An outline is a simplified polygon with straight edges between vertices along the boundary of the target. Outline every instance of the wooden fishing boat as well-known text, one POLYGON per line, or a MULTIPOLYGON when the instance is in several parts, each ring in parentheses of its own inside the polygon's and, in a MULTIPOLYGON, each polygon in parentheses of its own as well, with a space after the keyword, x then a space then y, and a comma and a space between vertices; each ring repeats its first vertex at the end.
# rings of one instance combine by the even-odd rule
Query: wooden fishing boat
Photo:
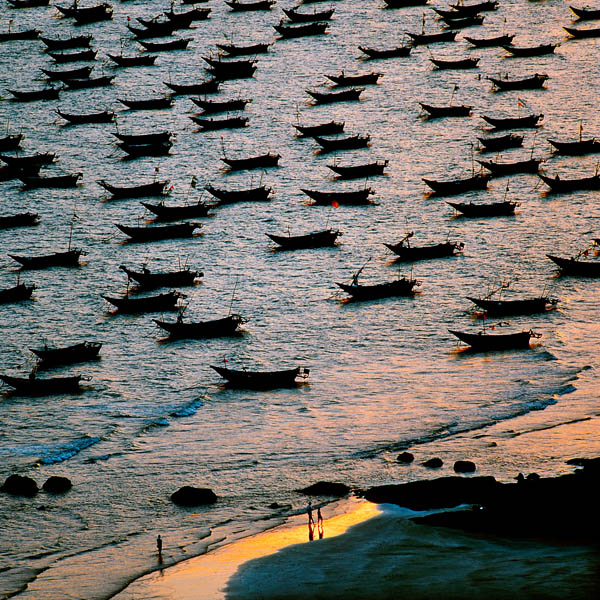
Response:
POLYGON ((600 28, 585 28, 583 29, 563 26, 563 29, 573 38, 579 39, 594 38, 600 37, 600 28))
POLYGON ((9 215, 0 216, 0 230, 18 227, 29 226, 33 226, 39 224, 39 217, 38 213, 28 212, 20 213, 9 215))
POLYGON ((258 371, 236 370, 223 367, 210 365, 210 367, 225 379, 226 379, 229 386, 243 389, 258 390, 262 390, 292 387, 296 387, 298 378, 306 379, 310 373, 309 369, 301 367, 297 367, 292 369, 272 371, 258 371))
POLYGON ((155 241, 168 239, 192 237, 195 230, 203 226, 199 223, 184 222, 182 223, 147 227, 149 226, 128 226, 120 224, 115 224, 116 227, 129 237, 131 241, 140 242, 155 241))
POLYGON ((596 261, 580 260, 579 257, 575 258, 566 258, 548 254, 546 256, 556 264, 560 269, 562 275, 569 275, 587 277, 600 277, 600 261, 596 261))
POLYGON ((23 182, 25 189, 42 188, 53 188, 57 189, 72 188, 77 186, 83 175, 80 171, 79 173, 77 173, 53 176, 45 176, 24 174, 17 177, 23 182))
POLYGON ((503 49, 514 57, 531 57, 545 55, 554 53, 559 44, 543 44, 541 45, 526 47, 518 47, 510 45, 503 46, 503 49))
POLYGON ((61 365, 70 364, 89 361, 97 358, 103 343, 85 341, 65 347, 48 348, 47 346, 38 349, 30 348, 30 351, 36 355, 40 360, 37 365, 37 369, 43 369, 61 365))
POLYGON ((536 334, 531 331, 525 331, 516 333, 502 334, 493 334, 481 332, 477 333, 471 333, 452 330, 448 331, 466 344, 474 351, 482 352, 529 348, 531 337, 539 338, 542 334, 536 334))
POLYGON ((188 28, 193 21, 205 20, 208 19, 212 11, 212 8, 194 8, 188 11, 185 11, 181 13, 177 13, 171 8, 170 10, 162 13, 167 17, 167 19, 175 24, 177 29, 184 28, 188 28))
POLYGON ((164 287, 186 287, 195 285, 198 279, 204 276, 202 272, 189 269, 181 269, 176 271, 160 272, 152 272, 145 267, 140 271, 134 271, 121 264, 118 268, 126 273, 129 279, 135 281, 139 290, 152 290, 164 287))
POLYGON ((89 66, 72 69, 55 71, 46 69, 39 69, 52 81, 64 81, 70 79, 76 79, 87 78, 90 74, 93 67, 89 66))
POLYGON ((329 122, 313 125, 305 126, 307 125, 294 125, 295 129, 297 130, 301 137, 310 137, 328 135, 342 133, 346 122, 334 121, 329 121, 329 122))
POLYGON ((15 40, 24 40, 37 39, 41 32, 36 29, 28 29, 26 30, 16 31, 0 32, 0 42, 15 40))
POLYGON ((577 16, 579 20, 593 20, 600 19, 600 9, 597 9, 586 7, 581 8, 569 5, 570 10, 577 16))
POLYGON ((195 204, 177 205, 165 205, 164 202, 157 204, 145 203, 140 203, 149 211, 156 215, 156 221, 170 221, 194 218, 200 218, 209 216, 209 210, 215 207, 215 204, 208 204, 199 202, 195 204))
POLYGON ((336 285, 352 297, 353 300, 360 301, 364 301, 380 299, 390 297, 412 296, 415 292, 414 288, 421 284, 416 280, 403 277, 393 281, 383 283, 367 285, 362 285, 355 283, 348 284, 336 282, 336 285))
POLYGON ((237 111, 244 110, 247 104, 252 101, 249 99, 241 99, 243 98, 220 101, 215 101, 197 98, 191 98, 192 101, 207 114, 210 114, 229 111, 237 111))
POLYGON ((444 60, 431 58, 429 59, 437 68, 442 70, 449 69, 467 69, 476 68, 480 59, 478 58, 473 58, 469 57, 469 58, 450 60, 444 60))
POLYGON ((496 36, 488 38, 475 38, 468 36, 462 36, 465 40, 474 46, 478 48, 491 47, 502 47, 511 44, 514 37, 514 35, 504 34, 500 36, 496 36))
POLYGON ((528 128, 535 128, 544 117, 544 114, 532 114, 522 117, 515 117, 499 118, 482 115, 482 118, 493 127, 497 130, 505 129, 528 128))
POLYGON ((341 205, 363 205, 370 204, 369 196, 375 193, 372 188, 363 188, 358 190, 339 192, 325 192, 314 190, 302 189, 300 190, 315 201, 315 205, 330 205, 334 203, 341 205))
POLYGON ((31 165, 26 168, 22 168, 16 167, 9 165, 0 167, 0 181, 9 181, 17 179, 22 175, 37 175, 42 165, 31 165))
POLYGON ((157 58, 157 55, 142 54, 142 55, 131 56, 115 55, 107 53, 107 56, 120 67, 149 66, 153 66, 157 58))
POLYGON ((224 157, 220 159, 227 164, 230 170, 248 170, 260 168, 266 168, 278 166, 278 163, 281 156, 277 154, 269 152, 269 153, 252 157, 237 159, 233 159, 224 157))
POLYGON ((150 52, 160 52, 187 49, 188 44, 191 42, 191 38, 180 38, 165 42, 151 42, 144 40, 138 39, 137 42, 150 52))
POLYGON ((521 173, 537 173, 540 165, 542 161, 539 159, 535 159, 531 159, 502 163, 498 162, 477 160, 480 165, 491 172, 493 177, 497 177, 521 173))
POLYGON ((206 69, 213 77, 215 79, 219 81, 226 81, 230 80, 252 78, 257 68, 256 64, 250 63, 241 64, 229 63, 215 61, 216 65, 206 69))
POLYGON ((546 312, 550 307, 554 306, 558 303, 558 299, 552 299, 546 296, 539 296, 541 297, 514 299, 509 300, 501 299, 482 298, 466 297, 489 316, 502 316, 532 314, 546 312))
POLYGON ((56 113, 62 118, 66 120, 71 124, 107 123, 114 122, 115 113, 111 111, 104 111, 91 113, 81 114, 65 113, 56 108, 56 113))
POLYGON ((66 85, 69 90, 90 89, 90 88, 103 87, 111 84, 115 78, 115 76, 111 75, 109 76, 101 76, 96 78, 82 79, 72 79, 64 80, 64 84, 66 85))
POLYGON ((276 0, 258 0, 250 2, 240 2, 237 0, 225 0, 225 4, 226 4, 234 11, 260 11, 269 10, 276 4, 276 0))
POLYGON ((67 63, 83 61, 92 61, 96 59, 97 51, 90 49, 72 53, 60 53, 52 52, 48 51, 48 55, 53 59, 55 63, 63 64, 67 63))
POLYGON ((209 131, 225 129, 238 128, 247 127, 250 118, 244 117, 229 117, 220 119, 208 118, 204 118, 193 116, 189 116, 190 119, 201 128, 201 131, 209 131))
POLYGON ((13 101, 27 102, 41 100, 54 100, 59 98, 60 89, 49 87, 38 90, 15 90, 9 89, 8 91, 14 96, 13 101))
POLYGON ((317 21, 303 24, 293 24, 287 25, 283 24, 275 25, 273 27, 283 39, 295 38, 300 37, 324 34, 326 33, 329 26, 328 21, 321 22, 317 21))
POLYGON ((545 83, 550 77, 546 74, 539 74, 537 73, 532 76, 513 80, 490 77, 486 77, 498 91, 511 90, 534 89, 539 89, 543 88, 545 83))
POLYGON ((93 38, 92 35, 80 35, 67 38, 49 38, 40 34, 39 38, 49 50, 58 50, 78 48, 88 48, 93 38))
POLYGON ((406 57, 410 55, 412 48, 409 46, 402 46, 386 49, 377 49, 362 45, 358 47, 360 51, 367 55, 371 59, 383 59, 397 57, 406 57))
POLYGON ((388 159, 383 161, 377 161, 361 165, 343 166, 333 164, 331 165, 325 165, 332 171, 337 174, 339 179, 351 179, 368 177, 382 175, 384 174, 384 170, 388 165, 388 159))
POLYGON ((190 84, 176 84, 169 82, 162 82, 176 94, 180 95, 191 94, 211 94, 219 91, 219 87, 221 82, 216 79, 212 79, 190 84))
POLYGON ((65 377, 40 378, 33 374, 26 378, 7 376, 9 375, 0 375, 0 379, 15 389, 14 393, 29 396, 43 396, 64 394, 81 392, 80 383, 85 378, 80 375, 65 377))
POLYGON ((282 10, 291 23, 305 23, 317 21, 327 21, 331 19, 334 13, 335 9, 333 8, 317 12, 316 10, 311 13, 298 12, 297 7, 290 9, 282 8, 282 10))
POLYGON ((0 289, 0 304, 5 304, 18 302, 31 299, 32 294, 36 286, 31 284, 30 286, 20 283, 15 286, 8 288, 0 289))
POLYGON ((429 118, 458 117, 470 116, 472 110, 472 106, 460 105, 434 106, 423 103, 419 103, 423 110, 429 113, 429 118))
POLYGON ((385 8, 391 9, 408 7, 413 6, 424 6, 428 4, 429 0, 384 0, 385 8))
POLYGON ((456 254, 462 251, 464 247, 464 243, 450 242, 446 242, 425 246, 411 246, 408 240, 412 237, 413 233, 411 232, 404 237, 401 241, 395 244, 383 244, 397 256, 396 261, 409 262, 456 256, 456 254))
POLYGON ((478 137, 479 142, 484 147, 480 150, 483 152, 496 152, 510 148, 521 147, 523 143, 523 136, 511 133, 501 136, 485 138, 478 137))
POLYGON ((497 202, 481 204, 476 204, 471 202, 467 203, 458 203, 446 202, 463 216, 469 218, 475 218, 514 215, 516 207, 519 206, 519 202, 509 201, 500 201, 502 202, 497 202))
POLYGON ((72 15, 77 25, 87 24, 107 20, 111 20, 113 16, 113 7, 107 4, 103 4, 101 5, 76 9, 75 13, 72 15))
POLYGON ((8 1, 12 8, 27 8, 45 6, 49 5, 49 0, 8 0, 8 1))
POLYGON ((271 45, 270 43, 258 43, 244 46, 225 43, 216 43, 218 48, 230 56, 245 56, 266 53, 271 45))
POLYGON ((456 3, 449 5, 452 9, 459 12, 463 14, 476 14, 480 12, 496 11, 499 5, 499 2, 492 0, 483 0, 483 1, 471 4, 456 3))
POLYGON ((443 21, 447 24, 447 26, 453 29, 460 29, 475 26, 483 25, 484 17, 480 15, 464 15, 460 13, 457 13, 452 15, 440 16, 443 21))
POLYGON ((117 144, 118 147, 128 154, 127 159, 136 158, 144 156, 163 156, 168 155, 173 143, 169 141, 165 142, 142 144, 130 144, 122 142, 117 144))
POLYGON ((228 190, 216 188, 211 185, 208 185, 204 187, 208 192, 219 200, 216 206, 241 202, 252 201, 269 201, 273 188, 266 186, 261 186, 253 188, 238 190, 228 190))
POLYGON ((19 149, 24 136, 23 134, 10 134, 0 138, 0 152, 13 151, 19 149))
POLYGON ((63 267, 80 266, 79 261, 80 257, 88 253, 79 249, 71 249, 64 252, 58 252, 46 255, 32 256, 25 256, 8 254, 12 259, 21 264, 21 269, 26 270, 42 269, 59 266, 63 267))
POLYGON ((344 137, 332 138, 326 138, 321 136, 313 135, 313 139, 321 146, 321 152, 334 152, 342 150, 364 148, 368 146, 370 141, 370 136, 357 135, 344 137))
POLYGON ((175 100, 171 97, 160 97, 158 98, 154 98, 138 100, 124 99, 119 99, 117 100, 132 110, 157 110, 171 108, 175 100))
POLYGON ((183 320, 178 320, 174 322, 168 322, 154 319, 156 325, 168 332, 170 339, 200 339, 233 336, 238 333, 238 327, 248 321, 238 314, 231 314, 226 317, 218 319, 196 322, 183 322, 183 320))
POLYGON ((423 45, 429 45, 433 43, 437 43, 450 41, 454 41, 458 32, 456 31, 444 31, 427 35, 423 33, 419 34, 407 32, 405 33, 410 37, 412 46, 423 45))
POLYGON ((486 173, 480 173, 470 177, 453 180, 434 180, 423 178, 421 179, 438 195, 454 195, 473 190, 477 190, 486 189, 491 175, 486 173))
POLYGON ((548 141, 554 148, 557 153, 561 154, 578 156, 581 155, 600 152, 600 142, 593 138, 588 138, 586 139, 582 139, 566 142, 548 139, 548 141))
POLYGON ((148 22, 149 27, 143 28, 135 27, 127 24, 127 29, 135 36, 136 40, 144 40, 152 38, 168 37, 172 35, 175 29, 175 24, 169 21, 158 21, 152 23, 148 22))
POLYGON ((326 247, 335 245, 337 238, 343 234, 337 230, 328 229, 307 234, 293 236, 289 235, 285 236, 265 233, 272 241, 278 245, 277 249, 284 250, 308 249, 326 247))
POLYGON ((31 155, 20 156, 18 155, 13 156, 5 155, 0 155, 0 160, 18 169, 27 170, 35 166, 48 165, 54 162, 57 156, 54 152, 46 152, 44 153, 38 153, 31 155))
POLYGON ((379 78, 383 76, 383 73, 377 72, 372 72, 353 75, 347 75, 343 72, 338 75, 326 75, 324 76, 338 86, 371 85, 377 84, 379 78))
POLYGON ((551 188, 552 192, 557 193, 563 193, 580 190, 596 190, 600 189, 600 175, 596 174, 587 177, 570 179, 563 179, 558 174, 554 177, 551 177, 538 173, 538 175, 543 182, 551 188))
POLYGON ((169 292, 160 294, 155 296, 135 297, 134 298, 127 296, 118 298, 105 295, 101 297, 117 308, 116 312, 120 313, 131 314, 149 312, 153 312, 174 311, 178 309, 177 303, 180 298, 187 297, 179 291, 171 291, 169 292))
POLYGON ((97 183, 111 194, 113 199, 135 198, 153 196, 159 196, 165 194, 165 190, 170 180, 153 181, 152 183, 140 184, 133 186, 115 186, 103 180, 98 180, 97 183))

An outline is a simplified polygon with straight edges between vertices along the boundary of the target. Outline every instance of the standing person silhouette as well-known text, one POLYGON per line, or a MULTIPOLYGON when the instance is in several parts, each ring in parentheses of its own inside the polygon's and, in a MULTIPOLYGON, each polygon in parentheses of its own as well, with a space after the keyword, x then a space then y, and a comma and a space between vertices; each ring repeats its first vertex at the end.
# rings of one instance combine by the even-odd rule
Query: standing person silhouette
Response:
POLYGON ((324 532, 323 519, 320 507, 317 510, 317 525, 319 537, 319 539, 323 539, 324 532))
POLYGON ((162 552, 163 542, 160 534, 159 534, 156 541, 157 551, 158 551, 159 559, 162 558, 162 552))
POLYGON ((307 504, 308 525, 308 529, 309 541, 313 541, 314 537, 315 522, 314 521, 311 502, 309 501, 308 506, 307 504))

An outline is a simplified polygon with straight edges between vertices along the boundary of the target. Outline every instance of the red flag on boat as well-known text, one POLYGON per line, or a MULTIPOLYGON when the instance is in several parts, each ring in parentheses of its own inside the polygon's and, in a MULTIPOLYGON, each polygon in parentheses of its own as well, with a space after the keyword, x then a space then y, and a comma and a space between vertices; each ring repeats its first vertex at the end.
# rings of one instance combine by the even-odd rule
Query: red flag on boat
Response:
POLYGON ((339 203, 338 202, 334 200, 331 204, 334 208, 335 208, 339 207, 339 203))
POLYGON ((225 358, 223 358, 223 362, 226 363, 229 361, 225 358))

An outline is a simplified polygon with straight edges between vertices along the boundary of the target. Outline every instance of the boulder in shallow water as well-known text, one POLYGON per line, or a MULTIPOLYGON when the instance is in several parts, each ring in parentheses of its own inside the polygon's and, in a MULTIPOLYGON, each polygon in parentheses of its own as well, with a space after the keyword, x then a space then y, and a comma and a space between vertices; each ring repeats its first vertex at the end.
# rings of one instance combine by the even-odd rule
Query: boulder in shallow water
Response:
POLYGON ((211 504, 217 501, 217 497, 215 493, 208 488, 198 488, 191 486, 184 486, 169 496, 174 503, 180 506, 194 506, 211 504))
POLYGON ((408 452, 403 452, 397 456, 397 462, 408 464, 412 463, 414 460, 414 456, 412 453, 408 452))
POLYGON ((476 465, 472 461, 464 460, 459 460, 454 463, 454 471, 458 473, 471 473, 476 471, 476 465))
POLYGON ((440 458, 436 457, 434 457, 422 463, 423 466, 430 468, 439 468, 443 466, 443 462, 440 458))
POLYGON ((72 488, 72 482, 66 477, 56 476, 52 476, 46 480, 42 487, 47 493, 54 494, 61 494, 66 492, 72 488))
POLYGON ((2 492, 17 496, 21 496, 34 497, 38 492, 38 484, 30 477, 13 474, 6 479, 0 490, 2 492))
POLYGON ((350 489, 347 485, 340 483, 320 481, 305 488, 297 490, 297 492, 308 495, 323 496, 334 496, 339 497, 347 495, 350 491, 350 489))

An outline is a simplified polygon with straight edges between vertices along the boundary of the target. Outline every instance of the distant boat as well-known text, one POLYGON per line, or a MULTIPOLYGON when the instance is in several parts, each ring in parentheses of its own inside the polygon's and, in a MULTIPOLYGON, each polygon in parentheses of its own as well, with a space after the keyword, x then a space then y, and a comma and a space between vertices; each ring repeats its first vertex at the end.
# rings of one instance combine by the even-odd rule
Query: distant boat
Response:
POLYGON ((297 8, 290 9, 282 8, 283 12, 290 21, 294 23, 304 23, 316 21, 327 21, 331 19, 335 10, 333 7, 329 9, 317 12, 317 11, 306 13, 299 12, 297 8))
POLYGON ((456 3, 449 6, 456 11, 463 14, 476 14, 480 12, 494 11, 498 9, 499 3, 495 0, 485 0, 470 4, 465 4, 461 2, 456 3))
POLYGON ((578 156, 581 155, 600 152, 600 141, 596 140, 596 138, 587 138, 565 142, 556 140, 548 139, 548 141, 555 149, 557 153, 561 154, 578 156))
POLYGON ((7 255, 16 261, 21 264, 21 268, 30 270, 47 268, 59 266, 65 267, 78 266, 80 257, 88 253, 78 249, 74 249, 63 252, 58 252, 46 255, 34 256, 25 256, 10 254, 7 255))
POLYGON ((537 173, 540 165, 542 161, 539 159, 530 159, 502 163, 500 162, 477 160, 480 165, 491 172, 493 177, 497 177, 522 173, 537 173))
POLYGON ((218 205, 230 204, 239 202, 256 201, 270 201, 270 196, 273 191, 271 187, 265 185, 252 188, 237 190, 228 190, 214 187, 211 184, 204 187, 208 192, 219 200, 218 205))
POLYGON ((67 113, 56 108, 56 113, 62 118, 66 120, 73 125, 77 124, 100 123, 104 123, 113 122, 115 117, 115 113, 111 111, 105 111, 81 114, 67 113))
POLYGON ((389 9, 402 8, 412 6, 423 6, 428 4, 429 0, 384 0, 386 6, 384 7, 389 9))
POLYGON ((132 56, 114 55, 107 52, 107 56, 120 67, 151 66, 153 66, 158 56, 146 54, 132 56))
POLYGON ((36 39, 39 37, 40 31, 36 29, 27 29, 27 30, 0 32, 0 42, 4 42, 14 40, 27 40, 36 39))
POLYGON ((545 44, 528 47, 518 47, 510 45, 503 46, 503 49, 515 57, 531 57, 545 55, 554 53, 559 44, 545 44))
POLYGON ((217 43, 218 48, 231 56, 245 56, 264 53, 268 52, 271 43, 259 43, 243 46, 231 44, 217 43))
POLYGON ((64 80, 64 84, 71 90, 87 89, 99 87, 104 87, 111 84, 115 78, 114 74, 107 76, 101 76, 96 78, 82 79, 72 79, 64 80))
POLYGON ((40 378, 36 376, 32 376, 25 378, 0 375, 0 379, 10 386, 15 388, 15 393, 30 396, 43 396, 81 392, 80 383, 83 380, 90 380, 80 375, 65 377, 40 378))
POLYGON ((197 98, 191 98, 192 101, 207 114, 219 113, 220 112, 244 110, 247 104, 251 102, 251 100, 242 98, 220 101, 216 101, 197 98))
POLYGON ((12 151, 18 149, 24 137, 23 134, 10 134, 0 138, 0 152, 12 151))
POLYGON ((365 88, 359 87, 357 88, 351 88, 343 90, 331 92, 320 92, 313 90, 306 90, 306 93, 310 95, 314 99, 316 104, 327 104, 335 102, 348 101, 358 101, 365 88))
POLYGON ((361 285, 355 282, 348 284, 337 282, 335 284, 352 297, 353 300, 362 301, 374 300, 391 297, 411 296, 415 293, 413 289, 421 283, 416 280, 403 277, 393 281, 389 282, 367 285, 361 285))
POLYGON ((103 180, 98 180, 97 183, 111 194, 113 198, 123 199, 126 198, 134 198, 154 196, 160 196, 165 193, 165 189, 169 182, 169 180, 154 181, 153 182, 131 186, 115 186, 103 180))
POLYGON ((208 118, 204 118, 193 116, 188 117, 197 125, 201 128, 199 131, 211 131, 225 129, 240 128, 247 127, 250 118, 245 117, 208 118))
POLYGON ((48 347, 34 349, 30 348, 31 352, 35 354, 40 360, 38 364, 38 368, 48 368, 61 365, 70 364, 88 361, 97 358, 99 352, 103 343, 85 341, 65 347, 48 348, 48 347))
POLYGON ((325 21, 323 22, 312 22, 304 24, 294 24, 288 25, 282 24, 273 26, 283 39, 290 38, 294 38, 307 36, 318 35, 326 33, 329 26, 329 22, 325 21))
POLYGON ((519 202, 509 201, 499 201, 501 202, 483 203, 483 204, 468 202, 470 203, 460 203, 446 202, 465 217, 472 218, 503 216, 507 216, 514 215, 516 207, 519 206, 519 202))
POLYGON ((519 315, 540 313, 546 311, 549 307, 554 306, 558 303, 558 299, 552 299, 546 296, 517 299, 499 299, 466 297, 473 303, 489 315, 496 316, 519 315))
POLYGON ((410 55, 412 48, 408 46, 401 46, 385 49, 378 49, 362 45, 358 47, 360 51, 367 55, 371 59, 383 59, 397 57, 406 57, 410 55))
POLYGON ((20 213, 9 215, 0 215, 0 230, 18 227, 38 225, 39 221, 39 217, 38 213, 28 212, 20 213))
POLYGON ((469 191, 476 190, 486 189, 491 175, 489 174, 479 173, 466 178, 451 180, 434 180, 426 178, 421 178, 437 195, 454 195, 469 191))
POLYGON ((303 189, 301 190, 313 200, 314 200, 316 205, 330 205, 334 203, 342 205, 365 205, 370 204, 369 196, 375 192, 372 188, 365 188, 357 190, 338 192, 325 192, 314 190, 303 189))
POLYGON ((429 113, 429 118, 458 117, 465 117, 470 115, 472 110, 472 106, 460 105, 436 106, 423 103, 419 103, 423 110, 429 113))
POLYGON ((535 128, 544 117, 544 114, 532 114, 521 117, 513 117, 499 118, 482 115, 482 118, 493 127, 498 130, 502 129, 529 128, 535 128))
POLYGON ((151 42, 139 39, 135 40, 149 52, 159 52, 177 50, 184 50, 192 40, 189 38, 180 38, 165 42, 151 42))
POLYGON ((594 38, 600 37, 600 28, 587 28, 583 29, 563 26, 563 29, 573 38, 579 39, 594 38))
POLYGON ((422 45, 427 45, 435 43, 450 41, 454 41, 458 32, 456 31, 443 31, 438 33, 428 34, 421 33, 419 34, 407 32, 405 33, 411 38, 411 42, 413 46, 422 45))
POLYGON ((569 5, 570 10, 577 16, 579 20, 593 20, 600 19, 600 9, 596 9, 587 7, 580 8, 569 5))
POLYGON ((332 246, 335 245, 337 238, 343 234, 340 231, 329 229, 318 231, 307 234, 293 236, 289 235, 285 236, 266 233, 266 235, 279 246, 279 249, 287 250, 308 249, 332 246))
POLYGON ((210 208, 211 209, 217 205, 199 202, 191 204, 179 205, 167 205, 163 202, 156 204, 142 202, 141 204, 149 211, 156 215, 156 221, 171 221, 185 219, 208 217, 210 208))
POLYGON ((429 60, 439 69, 443 70, 448 69, 469 69, 476 68, 480 59, 478 58, 469 58, 449 60, 444 60, 440 59, 430 58, 429 60))
POLYGON ((14 101, 27 102, 41 100, 54 100, 59 98, 60 89, 49 87, 36 90, 15 90, 11 89, 7 90, 14 96, 14 101))
POLYGON ((177 310, 177 303, 180 298, 184 298, 186 296, 177 290, 155 296, 137 297, 133 298, 128 296, 118 298, 104 295, 102 297, 108 302, 117 308, 117 312, 131 314, 147 312, 153 312, 172 311, 177 310))
POLYGON ((82 61, 91 61, 95 60, 97 55, 97 51, 91 49, 87 49, 82 51, 67 53, 47 52, 49 56, 51 56, 55 63, 66 63, 82 61))
POLYGON ((118 267, 127 274, 128 278, 136 282, 138 289, 143 290, 152 290, 164 287, 180 287, 193 286, 199 278, 203 276, 203 272, 189 269, 181 269, 176 271, 158 272, 152 272, 144 267, 141 272, 130 269, 123 265, 118 267))
POLYGON ((499 91, 508 90, 537 89, 543 88, 545 83, 549 77, 547 74, 539 74, 537 73, 529 77, 513 80, 490 77, 486 77, 499 91))
POLYGON ((15 286, 8 288, 0 289, 0 304, 5 304, 18 302, 31 299, 31 296, 36 286, 34 285, 27 285, 20 283, 15 286))
POLYGON ((168 332, 170 339, 199 339, 232 336, 236 334, 240 325, 248 321, 236 313, 226 317, 218 319, 196 322, 183 322, 183 320, 178 320, 174 322, 170 322, 154 319, 156 325, 168 332))
POLYGON ((178 84, 170 82, 162 82, 176 94, 184 95, 189 94, 211 94, 219 92, 220 82, 216 79, 209 79, 190 84, 178 84))
POLYGON ((384 170, 388 165, 387 159, 382 161, 377 161, 365 164, 344 166, 335 164, 325 165, 332 171, 337 174, 339 179, 351 179, 376 176, 385 174, 384 170))
POLYGON ((516 349, 530 348, 530 341, 532 337, 540 337, 542 334, 536 334, 531 331, 525 331, 516 333, 502 334, 478 332, 477 334, 452 330, 448 331, 456 336, 459 340, 470 346, 473 351, 479 351, 483 352, 516 349))
POLYGON ((171 97, 159 97, 157 98, 152 98, 139 100, 121 99, 117 100, 132 110, 151 110, 171 108, 175 100, 171 97))
POLYGON ((82 176, 82 173, 72 173, 74 174, 69 174, 53 176, 42 176, 26 174, 20 175, 17 177, 24 183, 24 189, 41 188, 53 188, 57 189, 72 188, 77 186, 82 176))
POLYGON ((276 4, 276 0, 258 0, 250 2, 240 2, 237 0, 225 0, 225 4, 226 4, 234 11, 260 11, 269 10, 276 4))
POLYGON ((196 223, 185 222, 175 224, 156 226, 144 226, 140 227, 128 226, 120 224, 115 224, 117 228, 127 235, 132 241, 137 242, 157 241, 168 239, 192 237, 195 230, 201 228, 202 224, 196 223))
POLYGON ((225 157, 220 159, 227 164, 230 170, 248 170, 260 168, 266 168, 278 166, 278 163, 281 156, 277 154, 269 152, 269 153, 252 157, 237 159, 233 159, 225 157))
POLYGON ((538 173, 538 175, 543 182, 551 188, 552 192, 557 193, 563 193, 580 190, 596 190, 600 189, 600 174, 580 178, 566 179, 561 178, 558 174, 554 177, 551 177, 538 173))
POLYGON ((368 146, 371 139, 369 135, 358 135, 344 137, 328 138, 319 135, 313 134, 312 137, 321 147, 321 152, 337 152, 337 151, 353 149, 364 148, 368 146))
POLYGON ((484 138, 480 137, 477 138, 483 147, 481 151, 484 152, 495 152, 509 148, 521 147, 523 142, 523 136, 511 133, 501 136, 484 138))
POLYGON ((39 38, 46 46, 49 50, 58 50, 78 48, 88 48, 93 38, 89 35, 80 35, 67 38, 49 38, 40 34, 39 38))
POLYGON ((345 124, 343 121, 331 121, 315 125, 293 125, 302 137, 310 137, 327 135, 331 135, 343 132, 345 124))
POLYGON ((146 144, 167 142, 171 139, 172 133, 166 130, 161 130, 163 131, 137 134, 130 134, 114 133, 112 134, 124 143, 133 145, 136 144, 146 144))
POLYGON ((351 75, 347 75, 342 72, 340 75, 326 75, 324 76, 338 86, 370 85, 377 84, 378 81, 384 74, 379 72, 374 72, 351 75))
POLYGON ((500 47, 505 46, 511 44, 514 37, 514 35, 510 35, 504 34, 504 35, 487 38, 475 38, 468 36, 462 36, 465 40, 474 46, 478 48, 491 47, 500 47))
POLYGON ((449 241, 427 246, 410 246, 409 240, 412 236, 414 232, 410 232, 399 242, 395 244, 383 244, 397 256, 397 261, 404 261, 408 262, 456 256, 457 253, 462 251, 464 247, 464 243, 449 242, 449 241))
POLYGON ((556 264, 561 269, 561 274, 586 277, 600 277, 600 261, 596 261, 582 260, 578 257, 574 258, 566 258, 548 254, 546 256, 556 264))
POLYGON ((291 369, 272 371, 258 371, 236 370, 223 367, 210 365, 218 374, 225 378, 230 386, 243 389, 260 390, 283 388, 296 386, 298 378, 306 379, 310 373, 309 369, 302 367, 298 367, 291 369))

